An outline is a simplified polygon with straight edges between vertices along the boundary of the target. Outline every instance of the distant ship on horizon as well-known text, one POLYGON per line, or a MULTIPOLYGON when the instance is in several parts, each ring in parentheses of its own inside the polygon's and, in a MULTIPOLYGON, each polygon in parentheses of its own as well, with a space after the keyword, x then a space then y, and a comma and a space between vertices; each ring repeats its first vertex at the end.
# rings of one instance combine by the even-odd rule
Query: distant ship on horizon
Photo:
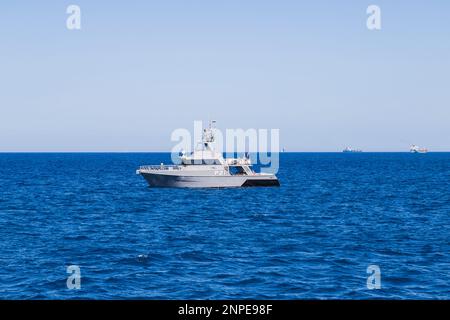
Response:
POLYGON ((350 147, 346 147, 342 152, 347 153, 358 153, 363 151, 360 149, 354 149, 350 147))
POLYGON ((427 153, 428 151, 428 149, 424 148, 420 148, 420 147, 416 145, 412 145, 410 148, 410 152, 413 153, 427 153))

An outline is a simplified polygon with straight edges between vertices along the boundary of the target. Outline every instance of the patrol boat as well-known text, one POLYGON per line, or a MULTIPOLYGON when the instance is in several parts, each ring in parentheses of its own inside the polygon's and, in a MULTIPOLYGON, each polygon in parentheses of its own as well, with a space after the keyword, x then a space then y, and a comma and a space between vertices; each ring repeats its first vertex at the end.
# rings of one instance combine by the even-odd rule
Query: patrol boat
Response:
POLYGON ((202 140, 202 144, 201 148, 188 154, 182 153, 180 155, 181 164, 177 165, 150 165, 142 166, 135 172, 144 177, 151 187, 174 187, 197 188, 218 188, 241 187, 268 186, 280 186, 279 180, 274 174, 268 173, 257 173, 252 169, 252 165, 248 156, 237 158, 223 158, 222 154, 215 151, 212 145, 215 140, 213 123, 216 121, 211 121, 208 128, 203 130, 202 140))

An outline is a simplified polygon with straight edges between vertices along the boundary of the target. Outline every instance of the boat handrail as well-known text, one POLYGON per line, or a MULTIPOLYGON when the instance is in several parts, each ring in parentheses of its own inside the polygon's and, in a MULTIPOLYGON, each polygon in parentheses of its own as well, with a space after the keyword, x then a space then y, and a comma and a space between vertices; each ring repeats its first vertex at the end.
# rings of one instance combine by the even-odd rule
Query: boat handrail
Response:
POLYGON ((226 158, 225 161, 226 164, 230 166, 251 165, 251 160, 246 158, 226 158))
POLYGON ((157 170, 181 170, 181 166, 177 165, 143 165, 145 166, 140 166, 139 170, 141 171, 145 171, 152 170, 152 171, 157 170))

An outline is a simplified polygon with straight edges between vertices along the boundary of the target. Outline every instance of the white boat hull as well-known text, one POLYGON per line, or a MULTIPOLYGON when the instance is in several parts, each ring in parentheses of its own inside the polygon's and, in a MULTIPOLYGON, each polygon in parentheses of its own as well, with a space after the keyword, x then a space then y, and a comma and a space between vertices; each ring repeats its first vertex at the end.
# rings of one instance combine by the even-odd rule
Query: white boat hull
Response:
POLYGON ((264 174, 248 175, 234 175, 212 176, 177 175, 160 173, 146 172, 139 172, 145 179, 151 187, 166 187, 189 188, 222 188, 241 187, 264 186, 280 186, 279 182, 275 175, 264 174))

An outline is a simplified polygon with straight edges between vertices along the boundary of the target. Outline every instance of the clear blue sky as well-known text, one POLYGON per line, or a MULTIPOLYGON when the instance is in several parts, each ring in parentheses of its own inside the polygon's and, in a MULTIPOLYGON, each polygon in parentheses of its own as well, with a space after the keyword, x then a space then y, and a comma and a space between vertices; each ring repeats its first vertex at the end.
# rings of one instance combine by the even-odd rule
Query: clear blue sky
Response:
POLYGON ((289 151, 338 151, 348 145, 368 151, 387 151, 406 150, 413 143, 438 151, 450 150, 450 1, 444 0, 300 1, 229 0, 223 1, 202 0, 128 1, 2 1, 0 5, 0 151, 169 151, 174 144, 169 138, 173 128, 192 128, 193 120, 215 118, 220 128, 280 128, 281 144, 289 151), (366 27, 366 9, 369 4, 378 4, 382 11, 382 31, 369 31, 366 27), (82 31, 66 30, 66 6, 78 4, 82 11, 82 31))

